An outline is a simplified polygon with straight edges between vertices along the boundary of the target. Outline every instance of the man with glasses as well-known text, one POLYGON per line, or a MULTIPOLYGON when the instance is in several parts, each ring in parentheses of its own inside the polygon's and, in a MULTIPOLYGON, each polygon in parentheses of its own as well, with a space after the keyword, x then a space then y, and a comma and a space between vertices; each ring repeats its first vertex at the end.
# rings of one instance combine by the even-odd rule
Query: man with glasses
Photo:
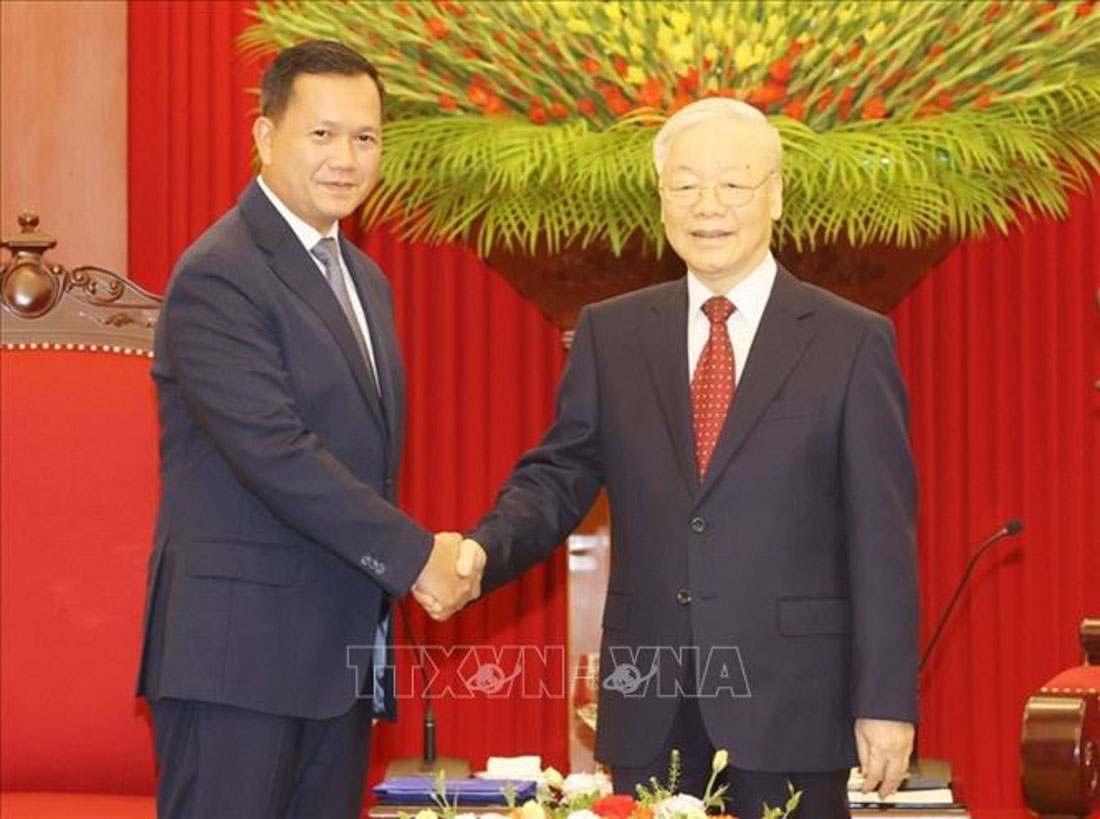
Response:
POLYGON ((800 818, 848 817, 848 766, 861 763, 869 789, 892 793, 907 767, 916 716, 917 606, 914 535, 915 479, 906 433, 907 404, 888 320, 799 280, 778 266, 769 249, 772 227, 783 211, 780 137, 756 109, 728 99, 709 99, 687 106, 668 120, 653 145, 666 236, 687 267, 686 277, 590 306, 582 312, 559 393, 557 418, 538 447, 523 456, 489 514, 470 535, 488 554, 483 588, 494 589, 545 556, 579 523, 603 486, 609 491, 613 559, 603 619, 597 757, 612 767, 616 791, 629 793, 653 776, 665 779, 671 749, 682 752, 685 792, 703 792, 715 748, 729 749, 730 810, 743 817, 759 817, 762 803, 783 805, 790 783, 802 792, 800 818))

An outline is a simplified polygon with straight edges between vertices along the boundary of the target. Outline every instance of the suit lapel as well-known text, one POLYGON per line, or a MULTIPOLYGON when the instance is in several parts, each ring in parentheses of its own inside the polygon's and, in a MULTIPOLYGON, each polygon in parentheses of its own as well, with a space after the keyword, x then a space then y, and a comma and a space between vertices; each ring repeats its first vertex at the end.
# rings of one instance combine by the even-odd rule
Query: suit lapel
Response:
POLYGON ((267 252, 276 275, 312 309, 333 337, 351 367, 358 387, 372 414, 381 427, 385 428, 384 412, 378 394, 347 319, 335 296, 306 250, 254 180, 241 196, 240 207, 260 247, 267 252))
POLYGON ((645 351, 649 372, 685 484, 690 494, 694 494, 698 486, 693 433, 691 423, 687 354, 687 319, 688 301, 686 279, 681 279, 660 290, 649 314, 653 324, 639 328, 645 351))
POLYGON ((816 332, 812 306, 806 298, 806 288, 792 275, 780 267, 753 342, 747 362, 736 389, 732 407, 727 417, 696 501, 700 502, 707 495, 797 364, 816 332))
POLYGON ((393 323, 391 312, 383 307, 385 297, 379 288, 373 286, 370 278, 346 240, 341 235, 341 251, 356 287, 367 321, 370 334, 381 400, 381 408, 388 434, 390 463, 395 463, 400 447, 397 420, 402 416, 397 377, 393 367, 400 359, 396 343, 396 329, 393 323))

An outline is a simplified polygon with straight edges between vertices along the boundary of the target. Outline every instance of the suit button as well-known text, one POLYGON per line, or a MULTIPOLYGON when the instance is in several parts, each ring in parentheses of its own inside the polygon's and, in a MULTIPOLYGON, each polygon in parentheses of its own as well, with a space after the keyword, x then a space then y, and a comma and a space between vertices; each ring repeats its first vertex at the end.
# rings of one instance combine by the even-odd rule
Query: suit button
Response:
POLYGON ((691 520, 690 525, 691 530, 698 535, 706 531, 707 525, 706 520, 700 517, 696 517, 691 520))
POLYGON ((692 599, 690 592, 686 589, 679 589, 676 594, 677 602, 682 605, 687 605, 691 603, 692 599))

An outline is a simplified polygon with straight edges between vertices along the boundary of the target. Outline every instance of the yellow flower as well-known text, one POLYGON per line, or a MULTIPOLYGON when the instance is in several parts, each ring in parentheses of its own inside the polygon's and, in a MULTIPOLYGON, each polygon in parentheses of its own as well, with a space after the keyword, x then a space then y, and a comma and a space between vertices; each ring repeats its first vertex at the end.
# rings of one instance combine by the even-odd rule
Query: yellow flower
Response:
POLYGON ((691 20, 691 16, 687 11, 681 10, 673 10, 668 15, 669 21, 674 29, 681 34, 687 34, 691 20))
POLYGON ((602 5, 602 7, 609 20, 616 24, 620 22, 622 18, 622 8, 618 2, 607 2, 602 5))
POLYGON ((622 23, 623 30, 626 35, 628 40, 633 44, 641 45, 644 41, 642 33, 631 21, 627 20, 622 23))
POLYGON ((534 800, 529 800, 523 804, 520 813, 521 819, 546 819, 544 810, 538 802, 534 800))
POLYGON ((674 67, 677 71, 685 69, 689 63, 693 62, 695 52, 693 44, 690 39, 685 38, 681 40, 671 48, 668 52, 674 67))
POLYGON ((593 34, 593 29, 588 21, 578 18, 574 18, 566 21, 566 27, 571 31, 575 33, 586 34, 593 34))
POLYGON ((437 815, 433 810, 429 809, 422 809, 415 815, 415 819, 440 819, 437 815))
POLYGON ((735 64, 738 71, 743 71, 752 66, 760 63, 766 58, 767 50, 763 44, 758 42, 752 46, 746 41, 742 41, 735 50, 734 55, 735 64))
POLYGON ((627 70, 626 79, 629 82, 635 84, 642 84, 645 80, 645 73, 635 65, 630 65, 627 70))
POLYGON ((713 42, 708 42, 704 50, 704 57, 712 62, 712 63, 716 61, 718 54, 718 50, 713 42))
POLYGON ((562 774, 553 767, 552 766, 545 769, 543 773, 547 784, 551 787, 560 789, 564 780, 562 774))
POLYGON ((867 43, 870 43, 887 32, 887 26, 885 22, 880 22, 864 32, 864 36, 867 43))
POLYGON ((724 749, 718 749, 713 756, 712 769, 715 774, 719 773, 727 767, 729 758, 728 751, 724 749))

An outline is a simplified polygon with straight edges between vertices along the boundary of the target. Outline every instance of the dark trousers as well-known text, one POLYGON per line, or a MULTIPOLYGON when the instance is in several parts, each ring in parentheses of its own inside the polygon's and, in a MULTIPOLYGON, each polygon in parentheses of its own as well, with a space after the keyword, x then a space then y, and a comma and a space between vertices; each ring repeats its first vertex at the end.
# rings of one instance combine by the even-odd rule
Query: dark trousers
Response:
POLYGON ((372 712, 370 700, 359 700, 348 713, 330 720, 314 720, 270 715, 222 705, 166 698, 152 704, 156 752, 159 764, 157 803, 160 819, 359 819, 369 747, 372 712))
MULTIPOLYGON (((790 795, 788 783, 803 793, 798 808, 792 816, 802 819, 848 819, 850 815, 847 794, 848 770, 815 773, 778 773, 741 770, 731 766, 717 780, 715 788, 725 783, 729 786, 724 798, 726 811, 744 819, 760 819, 765 802, 769 807, 784 807, 790 795)), ((613 767, 612 774, 615 793, 635 795, 636 784, 647 784, 651 776, 667 785, 670 753, 673 748, 680 750, 682 775, 679 792, 702 797, 711 774, 714 748, 706 732, 696 697, 682 697, 669 735, 656 759, 643 767, 613 767)))

